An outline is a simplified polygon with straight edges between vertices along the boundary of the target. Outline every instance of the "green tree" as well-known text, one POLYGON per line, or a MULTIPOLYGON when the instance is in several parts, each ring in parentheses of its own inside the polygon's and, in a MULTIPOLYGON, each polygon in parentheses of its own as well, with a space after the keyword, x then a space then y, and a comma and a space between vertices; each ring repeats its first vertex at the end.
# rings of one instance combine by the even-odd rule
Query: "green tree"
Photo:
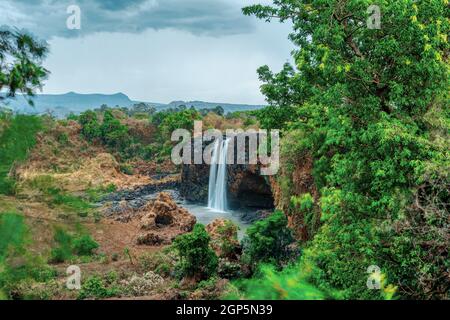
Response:
MULTIPOLYGON (((244 13, 269 21, 275 18, 292 21, 293 30, 289 37, 298 48, 293 54, 296 68, 286 66, 280 74, 272 74, 266 66, 259 70, 264 83, 262 90, 274 108, 295 108, 296 120, 289 119, 279 125, 289 130, 295 129, 303 132, 303 139, 297 143, 305 147, 312 156, 314 181, 319 193, 322 226, 302 256, 303 265, 314 271, 311 276, 314 283, 326 291, 332 287, 342 290, 344 298, 385 298, 387 293, 366 289, 367 266, 379 265, 389 282, 396 285, 400 294, 407 297, 448 297, 450 282, 444 275, 448 264, 438 257, 448 256, 449 239, 445 221, 448 217, 448 210, 422 206, 435 190, 444 190, 432 186, 430 181, 440 181, 441 186, 449 184, 441 168, 448 172, 450 167, 449 144, 448 89, 449 79, 447 35, 450 31, 448 1, 436 0, 418 2, 411 0, 378 2, 381 13, 381 29, 367 29, 368 7, 373 3, 365 0, 350 1, 273 0, 273 6, 254 5, 243 9, 244 13), (447 234, 432 240, 423 233, 418 237, 406 236, 401 226, 415 225, 422 220, 426 225, 422 230, 433 230, 429 235, 447 234), (428 279, 430 269, 435 279, 440 279, 439 288, 417 279, 428 279)), ((448 203, 448 193, 437 191, 434 195, 436 203, 448 203)))
POLYGON ((204 226, 200 224, 196 224, 192 232, 187 234, 182 235, 176 238, 174 242, 174 248, 177 250, 181 260, 177 266, 181 276, 195 277, 196 279, 201 280, 207 279, 216 273, 218 265, 218 259, 215 253, 210 247, 210 243, 211 239, 204 226))
POLYGON ((86 139, 91 142, 95 139, 99 138, 101 136, 100 125, 98 121, 97 113, 91 110, 88 110, 80 115, 78 118, 78 121, 82 127, 81 132, 86 139))
POLYGON ((131 144, 132 140, 129 134, 128 129, 126 125, 121 124, 119 120, 115 118, 110 109, 105 111, 102 125, 100 127, 101 137, 103 142, 108 146, 115 149, 122 151, 131 144))
POLYGON ((163 137, 170 139, 171 133, 177 129, 193 130, 194 126, 194 120, 201 120, 200 114, 194 109, 188 109, 176 112, 171 112, 162 120, 161 125, 161 130, 163 137))
POLYGON ((42 81, 47 78, 49 71, 42 67, 42 61, 46 56, 48 52, 48 47, 47 43, 38 40, 29 34, 22 32, 12 30, 3 26, 0 30, 0 92, 6 92, 6 96, 0 94, 0 101, 9 98, 15 97, 17 92, 24 94, 30 104, 33 104, 31 98, 34 94, 34 91, 42 86, 42 81))
POLYGON ((294 239, 291 231, 287 226, 287 219, 283 212, 277 211, 265 219, 255 223, 247 229, 246 236, 243 240, 243 260, 255 267, 260 263, 267 263, 280 267, 287 263, 292 255, 292 251, 289 247, 294 241, 294 239))

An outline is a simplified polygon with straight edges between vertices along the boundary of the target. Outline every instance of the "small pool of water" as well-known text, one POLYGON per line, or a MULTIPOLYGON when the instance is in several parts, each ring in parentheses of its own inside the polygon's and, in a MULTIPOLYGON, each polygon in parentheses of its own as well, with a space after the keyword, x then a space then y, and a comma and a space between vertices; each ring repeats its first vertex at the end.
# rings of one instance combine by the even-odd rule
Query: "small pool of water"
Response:
POLYGON ((216 219, 220 218, 230 220, 234 223, 239 227, 238 234, 239 241, 241 240, 245 234, 246 229, 252 224, 244 221, 240 218, 242 213, 238 211, 225 211, 227 212, 218 211, 202 206, 196 204, 186 203, 180 204, 185 208, 191 213, 196 216, 197 222, 206 225, 216 219))

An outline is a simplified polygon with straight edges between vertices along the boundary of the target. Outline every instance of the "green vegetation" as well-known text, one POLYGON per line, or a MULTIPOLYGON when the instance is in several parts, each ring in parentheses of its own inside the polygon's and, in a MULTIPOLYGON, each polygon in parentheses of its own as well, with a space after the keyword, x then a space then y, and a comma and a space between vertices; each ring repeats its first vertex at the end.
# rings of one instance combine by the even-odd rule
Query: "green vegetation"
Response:
POLYGON ((39 191, 45 202, 51 207, 57 206, 63 208, 67 211, 71 212, 75 212, 81 215, 88 215, 92 208, 91 202, 97 199, 101 194, 105 194, 109 189, 100 188, 87 190, 85 196, 78 196, 72 195, 59 188, 54 178, 49 175, 42 175, 36 177, 28 182, 29 186, 34 190, 39 191))
POLYGON ((119 119, 115 118, 111 110, 107 109, 103 114, 103 120, 100 124, 97 117, 97 113, 89 110, 79 116, 79 122, 82 126, 81 132, 87 140, 92 142, 97 139, 112 150, 118 151, 121 155, 130 156, 132 155, 126 154, 127 149, 132 142, 132 139, 128 131, 128 128, 119 121, 119 119))
POLYGON ((45 265, 42 260, 27 253, 26 249, 27 239, 27 230, 23 216, 16 213, 0 213, 0 299, 23 299, 32 298, 32 292, 29 286, 22 288, 21 283, 40 282, 46 282, 56 277, 56 271, 45 265), (21 258, 19 264, 17 261, 18 256, 21 258))
POLYGON ((60 263, 74 259, 74 255, 81 256, 92 256, 95 250, 100 246, 95 242, 90 235, 81 235, 76 237, 70 234, 61 228, 55 228, 54 241, 58 245, 51 250, 50 259, 51 263, 60 263))
POLYGON ((8 255, 10 249, 14 249, 15 250, 19 250, 23 248, 25 234, 26 230, 23 217, 21 215, 14 213, 1 213, 0 216, 0 265, 4 262, 8 255))
POLYGON ((42 129, 42 123, 40 118, 33 116, 19 115, 11 117, 4 114, 0 116, 0 121, 5 127, 2 133, 0 130, 0 194, 10 195, 14 195, 16 190, 15 189, 16 184, 13 177, 10 176, 10 172, 15 163, 25 160, 29 151, 36 144, 36 133, 42 129))
POLYGON ((275 265, 281 267, 289 261, 293 255, 292 249, 288 246, 294 242, 291 230, 287 226, 287 218, 281 211, 277 211, 264 220, 256 222, 247 229, 246 236, 243 240, 243 260, 247 263, 254 267, 261 263, 266 263, 275 265))
POLYGON ((83 281, 81 289, 78 296, 80 300, 89 298, 102 299, 115 296, 119 290, 116 288, 108 288, 104 280, 97 276, 93 276, 83 281))
POLYGON ((178 252, 180 259, 177 267, 180 277, 194 277, 200 279, 207 279, 216 273, 218 264, 218 260, 216 255, 210 247, 210 236, 206 231, 204 226, 200 224, 196 224, 193 231, 190 233, 182 235, 176 238, 173 245, 178 252))
MULTIPOLYGON (((0 30, 0 36, 2 45, 0 47, 0 92, 6 92, 6 98, 14 97, 15 97, 17 92, 22 93, 27 99, 30 104, 33 104, 30 99, 33 95, 35 90, 42 87, 42 81, 45 80, 49 73, 46 69, 41 66, 43 60, 46 56, 48 52, 48 47, 47 43, 33 38, 33 36, 22 31, 17 31, 3 26, 0 30)), ((5 99, 5 95, 0 95, 0 101, 5 99)))
POLYGON ((270 265, 261 265, 257 273, 253 278, 234 281, 232 286, 225 295, 225 299, 271 300, 322 300, 331 297, 305 281, 305 276, 300 273, 297 267, 286 267, 281 273, 270 265))
POLYGON ((245 8, 244 13, 269 21, 275 17, 293 22, 292 40, 298 48, 293 54, 296 68, 286 65, 279 74, 273 74, 267 66, 259 69, 263 92, 272 106, 258 113, 261 124, 267 128, 282 127, 284 149, 296 150, 296 154, 286 151, 291 156, 283 158, 282 171, 278 179, 283 189, 283 197, 302 196, 293 192, 291 177, 297 160, 309 156, 312 160, 314 185, 309 187, 318 191, 313 207, 299 209, 306 199, 296 204, 299 214, 318 211, 321 225, 311 232, 298 269, 304 270, 309 282, 326 292, 336 289, 342 292, 342 298, 365 299, 386 299, 398 286, 397 295, 404 298, 448 298, 450 279, 445 276, 449 261, 448 223, 449 139, 448 85, 449 79, 447 36, 450 30, 447 1, 436 0, 421 2, 411 0, 378 2, 383 17, 380 30, 365 28, 368 1, 304 1, 280 0, 269 6, 257 5, 245 8), (386 290, 368 290, 366 268, 372 265, 379 265, 387 283, 386 290), (292 139, 291 132, 297 132, 297 139, 292 139))

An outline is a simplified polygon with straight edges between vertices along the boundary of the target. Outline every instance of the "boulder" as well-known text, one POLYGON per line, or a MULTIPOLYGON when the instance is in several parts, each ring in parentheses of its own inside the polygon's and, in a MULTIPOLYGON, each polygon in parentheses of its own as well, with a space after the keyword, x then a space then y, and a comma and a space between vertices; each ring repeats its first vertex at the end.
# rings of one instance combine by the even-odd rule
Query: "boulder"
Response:
POLYGON ((205 227, 206 231, 207 231, 211 238, 211 246, 215 252, 217 256, 232 260, 237 260, 241 252, 241 247, 237 237, 237 226, 232 223, 231 221, 219 218, 214 220, 205 227))
POLYGON ((157 195, 155 200, 142 209, 142 217, 140 221, 140 227, 144 232, 138 236, 137 243, 141 245, 151 245, 170 244, 176 236, 191 231, 196 223, 196 217, 191 214, 185 209, 178 206, 172 198, 169 193, 162 192, 157 195))

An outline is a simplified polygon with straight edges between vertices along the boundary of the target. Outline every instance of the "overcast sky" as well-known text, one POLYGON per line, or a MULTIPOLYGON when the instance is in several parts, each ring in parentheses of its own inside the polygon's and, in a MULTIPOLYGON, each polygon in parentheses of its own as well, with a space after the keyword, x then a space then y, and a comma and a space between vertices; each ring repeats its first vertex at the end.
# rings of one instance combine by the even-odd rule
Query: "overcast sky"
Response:
POLYGON ((256 72, 257 67, 267 64, 276 71, 289 59, 292 46, 288 40, 289 25, 274 23, 268 24, 253 17, 242 16, 241 7, 255 3, 269 3, 269 0, 82 0, 75 1, 34 0, 0 0, 0 24, 26 29, 49 42, 51 51, 44 65, 52 72, 44 88, 44 93, 65 93, 71 91, 82 93, 113 93, 122 92, 136 100, 167 103, 173 100, 200 100, 218 102, 261 104, 265 101, 259 90, 260 85, 256 72), (66 11, 70 4, 77 4, 81 10, 81 30, 70 30, 65 26, 69 15, 66 11))

